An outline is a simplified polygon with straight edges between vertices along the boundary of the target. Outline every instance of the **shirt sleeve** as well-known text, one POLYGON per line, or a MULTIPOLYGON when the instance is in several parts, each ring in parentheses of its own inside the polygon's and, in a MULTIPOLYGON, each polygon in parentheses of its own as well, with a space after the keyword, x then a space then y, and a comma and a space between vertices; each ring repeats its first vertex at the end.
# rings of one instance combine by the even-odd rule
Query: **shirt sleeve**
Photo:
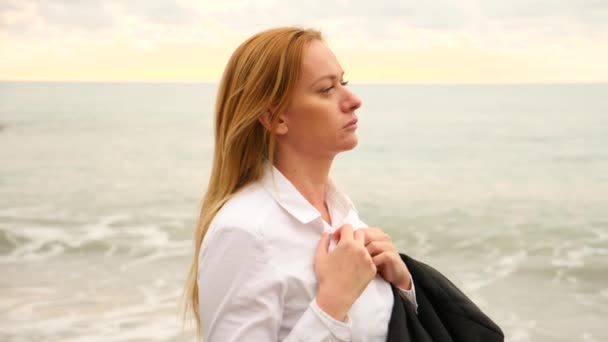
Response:
POLYGON ((400 288, 398 288, 400 292, 400 295, 414 305, 416 313, 417 311, 418 306, 416 298, 415 287, 413 277, 411 280, 411 289, 407 290, 400 288))
POLYGON ((263 239, 254 232, 239 228, 221 227, 209 233, 204 242, 199 259, 198 277, 199 307, 203 333, 203 341, 211 342, 218 341, 226 342, 239 341, 276 341, 280 339, 285 342, 306 341, 350 341, 352 332, 350 321, 341 322, 332 318, 320 309, 313 300, 299 319, 286 335, 279 336, 281 327, 286 288, 285 282, 273 264, 263 239))

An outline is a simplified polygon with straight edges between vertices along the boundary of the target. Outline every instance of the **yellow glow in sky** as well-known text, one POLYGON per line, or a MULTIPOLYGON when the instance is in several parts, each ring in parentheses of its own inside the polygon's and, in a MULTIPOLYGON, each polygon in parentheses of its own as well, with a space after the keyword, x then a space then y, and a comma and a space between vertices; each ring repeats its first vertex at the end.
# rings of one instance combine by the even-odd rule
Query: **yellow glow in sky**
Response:
MULTIPOLYGON (((564 49, 557 46, 541 46, 519 50, 494 50, 463 46, 420 49, 347 47, 334 49, 347 73, 349 79, 356 83, 381 82, 449 83, 458 82, 572 82, 608 81, 608 47, 581 44, 575 49, 564 49)), ((112 81, 217 81, 228 58, 238 43, 212 46, 195 43, 166 43, 150 46, 139 46, 120 41, 99 43, 83 41, 46 42, 12 42, 10 48, 0 48, 0 80, 89 80, 112 81)))
MULTIPOLYGON (((46 19, 34 1, 15 2, 13 11, 0 8, 0 23, 4 23, 5 29, 0 28, 0 80, 105 81, 218 81, 229 55, 243 39, 260 29, 245 32, 234 29, 216 20, 198 21, 183 25, 180 17, 173 23, 160 22, 138 16, 135 10, 112 3, 106 6, 101 3, 56 4, 45 9, 55 15, 46 19), (105 11, 113 26, 105 27, 98 17, 100 28, 87 28, 85 15, 98 13, 105 11), (49 18, 56 18, 60 14, 66 23, 51 23, 49 18), (70 20, 74 26, 65 28, 70 20)), ((397 22, 375 35, 368 34, 370 22, 359 17, 348 18, 336 17, 310 26, 320 28, 328 35, 329 42, 353 83, 425 83, 608 82, 608 33, 595 35, 571 34, 563 36, 535 34, 533 30, 499 30, 494 35, 477 30, 416 28, 397 22), (351 32, 348 28, 356 28, 358 32, 351 32)), ((211 5, 192 0, 184 0, 179 2, 166 2, 175 6, 189 4, 189 10, 180 14, 187 18, 186 13, 221 13, 237 10, 229 6, 211 5)), ((151 10, 152 3, 140 3, 141 9, 151 10)), ((260 2, 259 7, 274 5, 269 2, 260 2)))

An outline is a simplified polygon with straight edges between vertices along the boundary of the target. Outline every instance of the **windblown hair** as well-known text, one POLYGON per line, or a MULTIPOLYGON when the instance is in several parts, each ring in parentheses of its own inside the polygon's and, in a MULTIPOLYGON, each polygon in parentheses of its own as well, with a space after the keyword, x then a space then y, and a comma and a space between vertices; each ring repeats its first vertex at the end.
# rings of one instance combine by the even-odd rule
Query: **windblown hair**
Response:
POLYGON ((302 56, 305 45, 310 41, 323 39, 319 31, 294 27, 283 27, 263 31, 249 38, 238 47, 230 58, 222 76, 217 95, 215 113, 215 144, 212 171, 206 192, 204 196, 198 224, 194 236, 195 250, 185 289, 185 313, 192 313, 196 321, 198 334, 202 333, 200 317, 198 293, 198 260, 202 242, 212 220, 225 203, 242 187, 261 178, 263 174, 265 160, 273 162, 275 143, 275 138, 271 130, 266 129, 259 120, 263 114, 268 113, 272 128, 278 123, 279 115, 286 107, 300 76, 302 56))

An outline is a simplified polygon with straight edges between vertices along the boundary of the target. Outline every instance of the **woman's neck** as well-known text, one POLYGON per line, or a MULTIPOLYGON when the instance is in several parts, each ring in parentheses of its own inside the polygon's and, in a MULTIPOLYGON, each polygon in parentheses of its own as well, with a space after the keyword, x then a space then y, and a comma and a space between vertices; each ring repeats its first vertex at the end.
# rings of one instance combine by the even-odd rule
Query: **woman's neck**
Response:
POLYGON ((303 196, 309 202, 319 211, 327 222, 331 223, 325 201, 330 169, 334 158, 322 158, 304 157, 294 153, 280 153, 278 150, 274 159, 274 165, 294 186, 303 196))

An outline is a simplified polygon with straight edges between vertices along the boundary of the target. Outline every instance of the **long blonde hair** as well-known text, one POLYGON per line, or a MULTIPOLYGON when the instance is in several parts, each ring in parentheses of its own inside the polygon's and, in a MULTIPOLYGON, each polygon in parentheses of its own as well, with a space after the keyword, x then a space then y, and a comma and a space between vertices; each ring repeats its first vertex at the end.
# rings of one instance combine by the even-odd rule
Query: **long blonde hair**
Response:
POLYGON ((275 141, 273 134, 262 125, 259 119, 263 114, 268 113, 270 121, 274 126, 279 119, 278 113, 284 110, 292 94, 300 74, 302 54, 306 43, 315 40, 323 40, 320 31, 293 27, 283 27, 263 31, 249 38, 236 49, 229 60, 222 76, 217 95, 215 113, 215 146, 211 175, 203 201, 198 224, 194 235, 195 251, 185 287, 185 313, 192 312, 196 321, 198 334, 201 335, 201 326, 198 295, 198 259, 202 242, 212 220, 225 203, 242 187, 261 178, 263 173, 265 160, 273 160, 275 141))

